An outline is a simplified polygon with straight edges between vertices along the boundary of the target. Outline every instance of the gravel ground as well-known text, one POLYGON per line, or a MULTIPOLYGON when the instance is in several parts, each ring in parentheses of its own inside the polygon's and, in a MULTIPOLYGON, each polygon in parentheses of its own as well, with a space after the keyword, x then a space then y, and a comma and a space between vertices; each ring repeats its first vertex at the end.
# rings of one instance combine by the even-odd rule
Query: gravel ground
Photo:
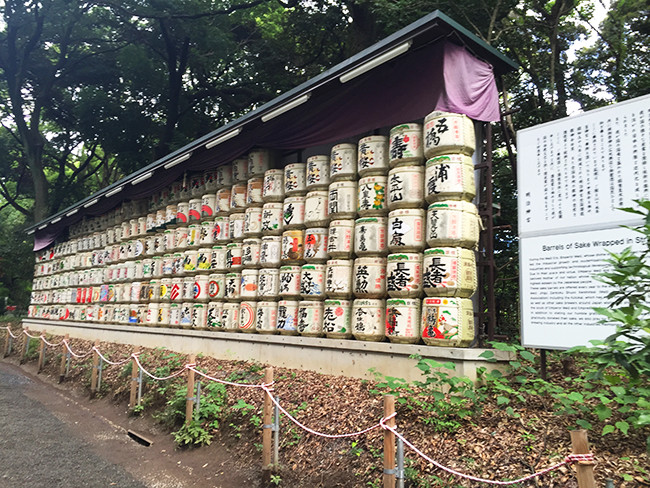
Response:
POLYGON ((15 369, 0 362, 0 488, 49 487, 97 487, 144 488, 145 486, 119 467, 100 457, 92 451, 89 445, 75 436, 64 422, 55 417, 44 405, 26 395, 33 382, 15 369))

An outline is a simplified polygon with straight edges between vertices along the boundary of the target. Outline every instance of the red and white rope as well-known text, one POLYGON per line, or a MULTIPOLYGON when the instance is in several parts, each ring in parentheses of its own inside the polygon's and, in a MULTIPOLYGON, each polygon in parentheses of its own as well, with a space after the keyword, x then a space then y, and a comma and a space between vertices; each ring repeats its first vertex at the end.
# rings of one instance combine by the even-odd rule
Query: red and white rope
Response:
MULTIPOLYGON (((188 369, 190 369, 201 376, 205 378, 222 384, 236 387, 251 388, 263 388, 264 384, 244 384, 232 382, 213 377, 199 370, 194 367, 188 369)), ((271 384, 267 386, 272 386, 271 384)))
POLYGON ((516 480, 508 481, 489 480, 468 475, 447 467, 434 460, 425 454, 411 443, 393 427, 386 425, 385 420, 393 416, 383 419, 380 422, 382 428, 390 431, 397 437, 401 439, 408 447, 421 457, 438 468, 450 474, 477 482, 501 486, 506 486, 521 483, 530 479, 541 476, 570 463, 584 461, 592 462, 594 458, 592 454, 572 454, 565 457, 563 461, 538 472, 516 480))
POLYGON ((57 347, 63 344, 63 340, 56 344, 48 342, 44 335, 41 335, 40 338, 45 344, 51 347, 57 347))
POLYGON ((193 365, 188 364, 178 371, 168 376, 164 377, 157 377, 146 370, 142 365, 139 359, 138 355, 134 354, 131 357, 134 359, 138 366, 143 372, 145 374, 151 378, 155 380, 162 381, 170 379, 179 376, 184 373, 186 369, 190 369, 193 365))
POLYGON ((102 361, 110 365, 117 366, 124 364, 130 361, 131 361, 132 357, 130 356, 125 359, 121 361, 115 362, 111 361, 104 356, 102 354, 98 348, 94 346, 93 351, 97 352, 98 356, 102 359, 102 361))
POLYGON ((7 330, 9 335, 14 339, 17 339, 18 337, 18 336, 13 334, 10 327, 8 326, 7 325, 6 330, 7 330))
POLYGON ((22 330, 23 334, 32 339, 40 339, 41 336, 35 335, 36 336, 30 335, 26 330, 22 330))
POLYGON ((76 358, 84 358, 92 354, 93 350, 92 348, 87 352, 82 354, 78 354, 73 351, 72 350, 69 345, 67 340, 64 339, 63 342, 65 344, 66 348, 71 355, 76 358))

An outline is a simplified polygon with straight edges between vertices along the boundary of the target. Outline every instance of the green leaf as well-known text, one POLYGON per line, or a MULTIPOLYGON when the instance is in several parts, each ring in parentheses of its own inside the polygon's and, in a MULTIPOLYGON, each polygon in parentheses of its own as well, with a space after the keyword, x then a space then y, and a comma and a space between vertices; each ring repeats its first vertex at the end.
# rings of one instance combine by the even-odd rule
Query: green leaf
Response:
POLYGON ((478 356, 486 359, 491 359, 495 356, 493 351, 489 350, 485 350, 484 352, 478 356))
POLYGON ((520 352, 520 356, 524 359, 528 361, 534 361, 535 357, 534 354, 529 351, 525 350, 523 350, 520 352))
POLYGON ((623 396, 625 393, 625 388, 618 386, 613 386, 612 385, 611 390, 615 395, 619 396, 623 396))
POLYGON ((592 424, 587 421, 583 419, 578 419, 577 421, 576 419, 576 424, 587 430, 591 430, 593 428, 592 424))
POLYGON ((510 403, 510 399, 506 397, 502 396, 498 396, 497 399, 497 405, 501 405, 510 403))
POLYGON ((584 396, 581 394, 577 392, 572 392, 567 395, 567 398, 572 401, 582 403, 584 400, 584 396))
POLYGON ((603 427, 602 434, 603 436, 613 432, 617 429, 615 427, 609 424, 603 427))
POLYGON ((600 421, 606 420, 606 419, 611 417, 612 413, 612 412, 611 408, 607 407, 604 405, 598 405, 595 409, 595 411, 600 421))
POLYGON ((627 435, 628 431, 630 426, 628 422, 624 421, 619 421, 615 423, 615 426, 625 435, 627 435))

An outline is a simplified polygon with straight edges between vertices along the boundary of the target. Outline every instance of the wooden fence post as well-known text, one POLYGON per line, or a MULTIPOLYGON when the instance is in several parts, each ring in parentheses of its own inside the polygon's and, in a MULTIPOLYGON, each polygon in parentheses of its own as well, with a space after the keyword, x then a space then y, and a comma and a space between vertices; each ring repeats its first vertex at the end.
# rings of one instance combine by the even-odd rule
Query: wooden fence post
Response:
MULTIPOLYGON (((131 365, 131 370, 132 368, 131 377, 130 394, 129 407, 133 409, 136 405, 136 401, 138 388, 137 380, 138 382, 139 368, 137 362, 132 358, 131 365)), ((135 347, 132 353, 137 355, 140 351, 140 347, 135 347)))
POLYGON ((26 362, 26 358, 30 341, 30 337, 26 334, 29 334, 29 329, 27 328, 26 327, 23 336, 23 341, 21 355, 20 364, 24 364, 26 362))
MULTIPOLYGON (((91 377, 91 399, 95 396, 97 391, 99 360, 99 356, 96 350, 93 350, 93 359, 91 377)), ((98 339, 94 343, 94 347, 98 347, 100 342, 98 339)))
MULTIPOLYGON (((582 461, 577 463, 576 464, 576 474, 579 488, 596 488, 594 473, 593 462, 582 461)), ((590 452, 588 443, 587 430, 575 430, 570 432, 573 454, 589 454, 590 452)))
MULTIPOLYGON (((395 436, 393 432, 385 429, 384 432, 384 467, 383 484, 384 488, 395 488, 396 484, 395 453, 395 436)), ((388 418, 395 413, 395 395, 384 395, 384 418, 388 418)), ((391 427, 395 427, 396 424, 394 416, 388 420, 385 421, 385 424, 391 427)))
POLYGON ((46 343, 45 345, 44 337, 46 332, 44 330, 39 339, 40 340, 39 351, 38 366, 37 373, 40 373, 44 367, 45 359, 46 343))
MULTIPOLYGON (((186 408, 186 424, 190 424, 193 418, 195 397, 195 373, 192 369, 188 369, 187 373, 187 385, 186 408)), ((193 365, 196 361, 196 357, 194 354, 189 356, 189 363, 193 365)))
MULTIPOLYGON (((272 427, 273 419, 273 404, 269 393, 265 391, 263 411, 263 419, 262 472, 262 479, 263 485, 267 485, 270 481, 272 468, 272 437, 273 431, 272 427)), ((265 370, 264 383, 271 386, 274 380, 274 372, 273 367, 268 366, 265 370)))
MULTIPOLYGON (((59 377, 59 383, 62 383, 64 380, 66 375, 66 371, 68 352, 66 345, 66 343, 62 343, 62 355, 60 364, 59 377)), ((66 334, 64 338, 66 342, 69 340, 69 334, 66 334)))
POLYGON ((5 344, 4 349, 3 357, 7 357, 9 354, 9 347, 11 343, 12 338, 10 329, 8 327, 7 330, 7 335, 5 344))

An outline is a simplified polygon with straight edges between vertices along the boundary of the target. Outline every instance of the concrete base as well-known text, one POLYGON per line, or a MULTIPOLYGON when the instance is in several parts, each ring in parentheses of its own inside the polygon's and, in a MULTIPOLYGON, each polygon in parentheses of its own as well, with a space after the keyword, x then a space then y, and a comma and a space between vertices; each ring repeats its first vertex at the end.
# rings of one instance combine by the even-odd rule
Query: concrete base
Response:
POLYGON ((502 366, 511 359, 508 353, 493 351, 498 362, 488 362, 479 356, 486 349, 451 348, 381 342, 371 342, 290 336, 235 333, 211 331, 75 322, 63 322, 35 319, 24 319, 23 326, 33 331, 45 332, 56 335, 70 334, 70 338, 135 345, 147 348, 163 348, 180 353, 201 354, 219 359, 253 361, 274 366, 313 371, 325 374, 371 379, 375 378, 371 369, 386 375, 411 381, 421 379, 421 371, 415 367, 417 360, 411 359, 410 355, 418 355, 441 362, 453 362, 456 367, 454 374, 475 380, 477 367, 493 368, 502 366))

